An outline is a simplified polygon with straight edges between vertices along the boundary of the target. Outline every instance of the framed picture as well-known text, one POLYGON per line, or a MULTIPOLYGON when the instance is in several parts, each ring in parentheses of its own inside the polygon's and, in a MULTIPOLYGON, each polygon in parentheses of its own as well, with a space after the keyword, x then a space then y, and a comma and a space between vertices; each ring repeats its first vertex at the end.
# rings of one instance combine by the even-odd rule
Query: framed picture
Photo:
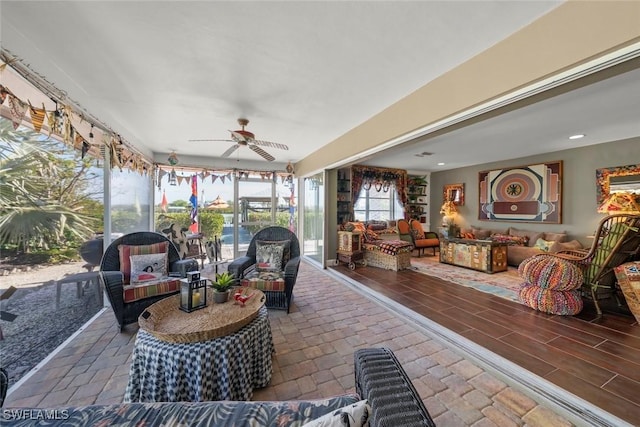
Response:
POLYGON ((462 206, 464 205, 464 183, 457 184, 452 184, 444 185, 443 190, 443 201, 453 201, 455 205, 462 206))
POLYGON ((489 220, 526 222, 543 223, 561 223, 562 187, 562 160, 553 162, 544 163, 479 172, 479 220, 489 220))
POLYGON ((597 207, 597 213, 635 212, 639 210, 640 202, 640 164, 629 165, 607 168, 596 169, 597 207))
POLYGON ((426 196, 418 196, 416 200, 418 204, 425 204, 427 203, 427 199, 426 196))

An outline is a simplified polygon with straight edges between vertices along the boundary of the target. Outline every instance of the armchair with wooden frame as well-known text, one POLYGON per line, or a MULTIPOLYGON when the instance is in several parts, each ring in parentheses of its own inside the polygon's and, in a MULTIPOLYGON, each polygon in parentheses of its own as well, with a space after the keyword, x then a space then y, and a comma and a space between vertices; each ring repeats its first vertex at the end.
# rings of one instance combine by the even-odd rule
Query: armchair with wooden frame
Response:
POLYGON ((424 255, 425 249, 430 248, 433 250, 434 257, 436 253, 436 248, 439 248, 439 240, 438 235, 434 232, 424 232, 422 225, 419 221, 413 219, 409 221, 400 218, 397 222, 398 239, 407 241, 413 244, 414 250, 418 250, 418 256, 424 255))
POLYGON ((640 256, 640 214, 612 214, 601 220, 596 231, 592 245, 588 251, 582 250, 564 250, 557 253, 548 254, 576 263, 581 268, 584 276, 583 293, 591 293, 598 316, 602 315, 598 300, 613 296, 619 301, 616 289, 616 279, 614 268, 628 261, 636 259, 640 256))

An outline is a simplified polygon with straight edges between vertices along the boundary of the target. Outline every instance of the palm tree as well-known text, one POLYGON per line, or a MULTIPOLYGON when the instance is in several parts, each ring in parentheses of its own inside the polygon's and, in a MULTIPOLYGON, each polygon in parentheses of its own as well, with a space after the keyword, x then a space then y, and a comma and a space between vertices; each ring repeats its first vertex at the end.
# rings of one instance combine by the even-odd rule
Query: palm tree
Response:
POLYGON ((37 247, 47 248, 64 242, 68 237, 73 236, 83 239, 92 234, 92 219, 82 212, 82 201, 87 199, 86 188, 86 180, 89 167, 89 159, 79 161, 73 150, 66 149, 61 143, 46 138, 41 134, 22 128, 14 130, 11 121, 0 118, 0 244, 15 244, 20 249, 25 251, 37 247))

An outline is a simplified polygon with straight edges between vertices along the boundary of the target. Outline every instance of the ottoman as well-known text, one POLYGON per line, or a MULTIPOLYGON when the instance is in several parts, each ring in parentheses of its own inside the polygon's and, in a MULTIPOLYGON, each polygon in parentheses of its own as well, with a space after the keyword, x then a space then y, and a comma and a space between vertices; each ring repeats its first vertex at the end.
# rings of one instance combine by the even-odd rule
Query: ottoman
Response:
POLYGON ((552 255, 541 254, 529 258, 521 263, 517 271, 524 282, 519 289, 519 302, 536 310, 550 314, 563 315, 576 315, 584 308, 579 288, 583 285, 583 275, 579 267, 575 264, 552 255))

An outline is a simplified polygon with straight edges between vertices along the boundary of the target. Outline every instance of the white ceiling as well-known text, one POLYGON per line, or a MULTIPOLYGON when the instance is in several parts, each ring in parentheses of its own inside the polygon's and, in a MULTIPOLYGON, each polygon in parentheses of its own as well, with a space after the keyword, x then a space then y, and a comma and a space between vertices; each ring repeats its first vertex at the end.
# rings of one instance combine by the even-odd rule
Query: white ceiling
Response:
MULTIPOLYGON (((225 142, 187 142, 191 139, 227 139, 229 130, 238 129, 237 117, 248 117, 248 129, 261 139, 289 145, 290 151, 266 148, 279 162, 299 161, 427 83, 512 34, 559 5, 561 1, 335 1, 331 2, 211 1, 1 1, 0 5, 2 46, 67 93, 69 97, 147 155, 176 151, 179 157, 195 156, 202 165, 219 166, 226 163, 217 159, 232 144, 225 142)), ((378 165, 418 170, 440 170, 435 161, 444 161, 449 168, 520 156, 556 150, 570 132, 582 132, 599 141, 639 135, 638 122, 628 124, 631 116, 639 117, 638 75, 619 77, 636 91, 606 82, 585 90, 590 94, 569 94, 506 116, 427 141, 424 146, 415 144, 393 157, 389 155, 369 161, 378 165), (556 109, 572 107, 571 115, 560 115, 556 109), (426 150, 435 155, 421 158, 412 155, 426 150), (583 102, 585 95, 599 102, 583 102)), ((243 147, 232 155, 235 166, 268 165, 255 153, 243 147)))

